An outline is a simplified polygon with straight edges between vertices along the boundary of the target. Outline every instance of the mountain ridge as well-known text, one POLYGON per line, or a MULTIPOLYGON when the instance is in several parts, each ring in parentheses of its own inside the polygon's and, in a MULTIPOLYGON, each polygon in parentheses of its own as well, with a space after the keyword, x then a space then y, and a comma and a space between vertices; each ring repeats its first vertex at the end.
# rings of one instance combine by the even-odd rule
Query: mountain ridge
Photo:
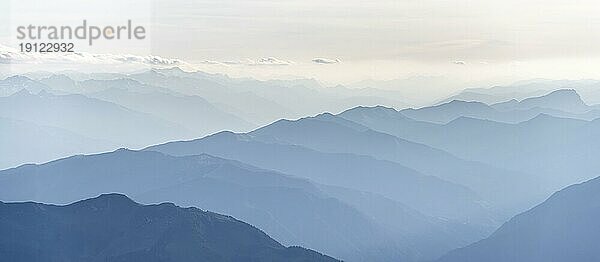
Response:
POLYGON ((296 247, 284 247, 261 231, 250 225, 230 217, 193 208, 181 208, 169 203, 153 205, 141 205, 123 195, 113 193, 75 202, 64 206, 48 205, 30 202, 22 203, 0 203, 0 227, 3 233, 0 237, 0 254, 4 258, 13 261, 34 261, 42 256, 45 261, 196 261, 200 259, 214 261, 338 261, 332 258, 310 250, 296 247))

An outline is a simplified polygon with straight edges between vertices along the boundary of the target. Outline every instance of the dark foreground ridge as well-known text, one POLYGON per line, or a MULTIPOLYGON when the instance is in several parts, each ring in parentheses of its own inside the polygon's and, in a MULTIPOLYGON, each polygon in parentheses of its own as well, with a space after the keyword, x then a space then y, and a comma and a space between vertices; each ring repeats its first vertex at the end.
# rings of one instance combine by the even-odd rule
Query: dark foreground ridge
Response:
POLYGON ((301 247, 284 247, 257 228, 228 216, 204 211, 194 208, 181 208, 169 203, 154 205, 140 205, 121 194, 105 194, 98 197, 63 206, 49 205, 30 202, 20 203, 0 203, 0 260, 16 262, 27 261, 59 261, 63 262, 76 261, 123 261, 134 262, 171 261, 175 262, 198 261, 338 261, 332 258, 301 247))

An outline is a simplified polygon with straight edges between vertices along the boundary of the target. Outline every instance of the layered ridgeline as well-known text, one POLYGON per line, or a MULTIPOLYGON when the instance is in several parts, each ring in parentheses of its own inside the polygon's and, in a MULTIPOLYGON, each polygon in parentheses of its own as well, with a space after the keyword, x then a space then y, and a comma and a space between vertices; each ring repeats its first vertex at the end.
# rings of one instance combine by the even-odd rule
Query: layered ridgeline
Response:
POLYGON ((7 97, 0 97, 0 118, 2 133, 0 140, 0 150, 9 152, 0 159, 0 168, 2 169, 32 162, 41 163, 73 154, 99 152, 110 150, 123 146, 137 148, 160 141, 168 141, 177 137, 181 138, 190 137, 192 132, 181 126, 169 121, 144 113, 132 110, 113 103, 80 95, 54 95, 43 90, 37 94, 33 94, 24 89, 7 97))
POLYGON ((147 71, 135 74, 81 74, 70 72, 38 78, 14 77, 0 81, 0 132, 0 153, 4 152, 0 167, 14 166, 26 162, 42 162, 77 153, 105 151, 122 146, 140 147, 169 141, 203 137, 198 139, 160 144, 141 151, 121 150, 103 154, 74 156, 39 165, 27 165, 0 171, 0 200, 65 204, 109 192, 124 193, 142 203, 172 202, 181 206, 191 206, 233 216, 259 228, 285 246, 298 245, 349 261, 433 261, 449 251, 485 238, 511 217, 539 203, 553 192, 570 184, 597 176, 600 132, 597 106, 588 106, 574 90, 533 92, 490 103, 455 101, 418 109, 397 110, 382 106, 353 108, 337 115, 327 113, 295 120, 278 120, 373 103, 404 107, 384 98, 394 93, 369 90, 348 90, 342 87, 324 89, 314 80, 261 81, 171 69, 147 71), (238 131, 214 133, 223 129, 238 131))
MULTIPOLYGON (((466 187, 477 193, 482 199, 471 198, 467 201, 459 200, 463 205, 459 208, 454 206, 445 214, 432 214, 452 219, 457 219, 474 224, 486 224, 491 225, 512 215, 513 203, 508 203, 496 193, 509 189, 517 192, 526 191, 532 181, 520 181, 521 173, 511 171, 472 161, 466 161, 444 151, 425 145, 373 130, 363 125, 329 114, 315 116, 294 121, 282 120, 249 133, 253 137, 257 140, 269 143, 298 145, 319 151, 331 153, 343 153, 370 156, 377 159, 391 161, 424 174, 466 187), (495 221, 491 221, 488 216, 472 208, 477 206, 498 212, 495 221), (468 204, 474 202, 480 203, 469 208, 468 204)), ((439 194, 436 202, 445 205, 444 201, 451 201, 453 197, 441 201, 439 194)), ((443 207, 437 211, 445 211, 443 207)), ((449 192, 444 190, 437 192, 449 192)))
POLYGON ((192 206, 232 216, 256 226, 284 245, 296 245, 310 248, 347 261, 413 261, 436 258, 448 251, 483 238, 485 233, 478 227, 425 215, 399 202, 374 194, 338 187, 322 186, 307 180, 204 154, 200 155, 177 157, 150 151, 119 150, 111 153, 85 156, 75 156, 39 165, 27 165, 12 169, 0 171, 0 198, 4 201, 32 201, 59 204, 63 204, 95 196, 107 192, 124 193, 143 203, 158 203, 167 201, 183 206, 192 206))
MULTIPOLYGON (((251 134, 237 134, 229 132, 223 132, 204 138, 190 141, 174 142, 147 148, 146 150, 160 151, 171 155, 182 156, 196 155, 205 153, 235 160, 305 178, 323 184, 330 185, 375 193, 400 202, 422 213, 462 223, 468 221, 473 224, 478 224, 482 227, 493 227, 494 223, 493 214, 486 206, 482 205, 483 199, 473 191, 464 186, 446 181, 434 176, 426 175, 395 162, 377 159, 371 156, 348 153, 326 153, 296 144, 276 143, 265 142, 259 137, 251 134)), ((299 129, 299 133, 311 131, 299 129)), ((331 134, 322 133, 323 136, 331 136, 331 134)), ((341 126, 339 131, 345 130, 341 126)))
POLYGON ((39 163, 62 157, 68 156, 67 152, 92 153, 121 147, 138 148, 167 141, 196 138, 224 130, 244 132, 283 118, 296 118, 325 111, 338 112, 359 105, 384 105, 398 107, 408 106, 389 97, 400 97, 392 91, 384 91, 373 89, 352 89, 341 87, 325 88, 316 81, 309 79, 261 81, 250 79, 235 79, 222 75, 183 71, 178 68, 152 70, 131 74, 109 73, 95 73, 89 74, 67 71, 60 74, 44 73, 33 73, 28 77, 19 75, 0 80, 0 117, 12 121, 25 122, 34 126, 38 131, 36 137, 48 144, 18 139, 17 131, 8 130, 0 146, 9 150, 37 151, 36 156, 31 158, 17 154, 0 160, 0 169, 33 162, 39 163), (56 128, 73 134, 74 139, 56 134, 56 128), (19 147, 8 141, 18 141, 19 147), (54 148, 52 144, 65 144, 54 148))
POLYGON ((540 114, 520 123, 511 124, 470 117, 459 117, 446 124, 437 124, 408 118, 402 111, 381 107, 358 107, 338 115, 343 118, 369 127, 375 130, 444 150, 462 158, 481 162, 491 165, 504 167, 513 170, 518 170, 537 182, 530 190, 543 190, 548 194, 573 183, 584 181, 595 177, 600 166, 594 157, 600 153, 600 120, 589 121, 558 117, 546 114, 540 114))
POLYGON ((0 256, 3 261, 54 261, 58 262, 77 261, 171 261, 176 262, 211 261, 338 261, 332 258, 301 247, 285 247, 254 227, 231 217, 194 208, 183 208, 167 203, 156 205, 140 205, 123 195, 113 194, 105 194, 95 198, 84 200, 64 206, 49 205, 30 202, 20 203, 0 203, 0 256))
POLYGON ((439 105, 414 109, 408 109, 400 110, 401 114, 412 119, 422 121, 443 124, 447 123, 460 117, 470 117, 508 123, 517 123, 528 120, 542 113, 559 117, 565 117, 586 120, 592 120, 600 117, 600 109, 596 106, 590 106, 586 104, 575 90, 569 89, 562 89, 537 97, 531 97, 520 100, 512 99, 502 102, 491 104, 487 104, 477 101, 471 101, 453 100, 439 105))
POLYGON ((544 202, 528 211, 516 216, 505 224, 488 238, 463 248, 451 252, 439 260, 439 262, 465 262, 472 261, 507 262, 539 262, 554 261, 558 262, 581 261, 600 261, 600 251, 597 246, 600 238, 600 178, 597 178, 581 184, 571 186, 556 193, 544 202))
POLYGON ((494 104, 512 100, 522 100, 533 97, 542 96, 551 92, 567 88, 572 89, 581 94, 585 97, 585 101, 590 104, 600 104, 600 81, 591 79, 577 80, 561 80, 539 79, 532 79, 534 80, 519 81, 509 85, 499 86, 494 86, 490 88, 469 88, 464 90, 457 94, 445 99, 441 100, 438 104, 449 102, 454 100, 482 102, 488 104, 494 104))
POLYGON ((0 117, 0 156, 0 167, 3 168, 16 165, 25 161, 36 163, 42 163, 50 160, 81 153, 82 152, 101 152, 118 146, 108 141, 85 137, 71 131, 66 130, 62 128, 40 125, 25 121, 11 119, 0 117))
POLYGON ((44 91, 34 94, 24 89, 7 97, 0 97, 0 117, 28 122, 43 126, 61 128, 86 137, 118 143, 123 143, 128 146, 137 147, 159 140, 166 140, 170 137, 184 137, 191 136, 192 132, 177 124, 146 113, 139 112, 114 103, 92 98, 80 94, 57 95, 44 91), (151 132, 142 132, 142 130, 151 130, 151 132))

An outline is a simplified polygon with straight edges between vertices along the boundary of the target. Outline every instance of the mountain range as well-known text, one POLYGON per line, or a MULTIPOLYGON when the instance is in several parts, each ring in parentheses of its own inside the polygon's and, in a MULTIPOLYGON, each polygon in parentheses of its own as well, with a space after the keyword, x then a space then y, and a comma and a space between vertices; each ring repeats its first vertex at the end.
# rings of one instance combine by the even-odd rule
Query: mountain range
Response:
MULTIPOLYGON (((248 78, 233 78, 223 75, 200 72, 187 72, 177 68, 166 69, 156 69, 131 73, 84 73, 73 71, 65 71, 57 73, 41 72, 11 76, 0 81, 0 117, 16 121, 23 121, 39 126, 62 129, 77 136, 105 142, 99 148, 115 149, 121 147, 138 148, 163 142, 201 137, 224 130, 239 132, 246 132, 282 118, 297 118, 326 111, 340 112, 356 105, 385 105, 405 108, 406 103, 392 99, 391 92, 337 87, 328 88, 311 79, 279 80, 260 81, 248 78), (109 125, 114 128, 106 129, 102 125, 109 125)), ((47 147, 39 153, 40 158, 32 159, 15 157, 0 166, 6 168, 42 159, 46 161, 67 156, 62 149, 53 151, 53 147, 47 147)), ((89 153, 98 152, 96 144, 90 143, 81 147, 79 153, 89 153)), ((59 143, 54 136, 46 136, 46 140, 59 143)), ((38 145, 23 145, 30 148, 38 145)))
POLYGON ((339 261, 330 257, 299 247, 285 247, 254 227, 231 217, 201 210, 196 208, 182 208, 169 203, 154 205, 140 205, 123 195, 115 194, 104 194, 97 197, 80 201, 63 206, 48 205, 30 202, 18 203, 8 203, 0 202, 0 256, 5 261, 76 261, 260 261, 339 261))
POLYGON ((249 133, 259 140, 270 143, 278 143, 299 145, 323 152, 336 153, 347 153, 370 156, 377 159, 392 161, 425 174, 437 177, 450 182, 470 188, 484 199, 480 206, 494 206, 499 216, 487 217, 480 213, 471 213, 474 209, 464 209, 454 210, 454 217, 444 217, 459 219, 469 217, 469 222, 492 225, 504 219, 507 214, 522 208, 521 203, 514 203, 519 198, 507 197, 499 193, 509 188, 516 194, 528 194, 528 188, 535 182, 518 172, 496 167, 479 162, 461 159, 445 151, 437 149, 421 143, 417 143, 389 134, 376 131, 365 126, 330 114, 324 114, 314 117, 309 117, 294 121, 282 120, 249 133))
POLYGON ((547 114, 559 117, 565 117, 586 120, 592 120, 600 117, 600 109, 596 106, 588 106, 581 98, 575 90, 567 89, 560 89, 541 96, 527 98, 519 101, 514 99, 489 105, 482 102, 474 101, 467 101, 455 100, 434 106, 415 109, 407 109, 401 110, 401 114, 415 120, 441 124, 445 124, 461 117, 468 117, 508 123, 517 123, 525 121, 535 117, 540 114, 547 114))
POLYGON ((518 81, 509 85, 495 86, 488 88, 468 88, 437 102, 436 104, 446 103, 454 100, 471 101, 476 101, 488 104, 493 104, 508 101, 513 99, 520 100, 532 97, 542 96, 553 91, 564 89, 573 89, 583 96, 586 103, 591 104, 600 104, 600 81, 592 79, 570 80, 534 79, 518 81))
POLYGON ((326 87, 314 79, 260 80, 170 68, 121 73, 42 72, 13 76, 0 81, 0 170, 0 190, 0 210, 14 220, 0 220, 0 227, 10 230, 11 238, 0 238, 0 251, 20 261, 44 256, 57 261, 103 260, 114 261, 148 260, 179 261, 204 259, 211 261, 328 261, 332 259, 317 252, 348 261, 594 261, 599 258, 593 247, 597 206, 595 202, 600 166, 594 157, 600 154, 600 107, 594 104, 597 80, 559 81, 535 80, 484 89, 469 89, 428 106, 416 87, 425 83, 433 83, 426 91, 435 92, 437 79, 413 79, 409 81, 365 81, 346 86, 326 87), (235 228, 209 230, 218 219, 235 228), (90 225, 91 236, 82 236, 80 226, 90 225), (106 211, 95 220, 87 211, 106 211), (158 230, 145 230, 146 224, 156 222, 158 230), (20 214, 28 214, 23 221, 17 221, 20 214), (122 219, 113 220, 103 216, 113 215, 122 219))
POLYGON ((567 185, 587 180, 597 176, 598 167, 593 158, 598 147, 598 120, 588 121, 541 114, 529 120, 514 124, 504 123, 468 117, 460 117, 446 124, 438 124, 415 120, 404 116, 403 112, 388 108, 379 107, 375 108, 357 108, 343 112, 340 116, 382 132, 444 150, 464 159, 476 161, 513 170, 518 170, 537 181, 538 189, 549 190, 548 194, 567 185))
POLYGON ((136 147, 170 139, 177 137, 184 138, 191 135, 190 131, 175 123, 144 113, 140 112, 109 102, 92 98, 77 94, 59 95, 52 94, 43 90, 37 94, 33 94, 24 89, 7 97, 0 97, 0 117, 28 122, 43 126, 49 126, 64 129, 83 136, 95 139, 103 140, 130 147, 136 147), (142 132, 142 130, 152 130, 152 132, 142 132), (108 125, 112 128, 104 128, 108 125))
POLYGON ((158 151, 177 156, 196 155, 204 153, 240 161, 261 167, 312 180, 318 183, 348 188, 375 193, 400 202, 422 213, 432 216, 461 221, 468 216, 464 214, 469 212, 469 218, 484 217, 488 219, 492 216, 490 211, 480 204, 483 200, 474 192, 466 187, 443 180, 433 176, 428 176, 394 162, 376 159, 370 156, 347 153, 325 153, 295 144, 278 144, 263 142, 252 134, 237 134, 229 132, 224 132, 196 140, 168 143, 147 148, 146 150, 158 151), (456 210, 461 210, 462 214, 457 213, 456 210))
MULTIPOLYGON (((451 249, 483 237, 484 233, 470 228, 450 230, 452 223, 426 216, 401 204, 393 204, 399 214, 405 214, 403 220, 395 223, 411 234, 395 234, 373 218, 373 215, 356 208, 354 202, 346 202, 331 196, 326 189, 313 182, 272 171, 257 168, 239 162, 205 155, 175 157, 152 151, 133 151, 121 149, 114 152, 87 156, 75 156, 39 165, 25 165, 17 168, 0 171, 0 199, 7 201, 32 201, 56 204, 64 204, 108 192, 123 193, 142 203, 172 202, 182 206, 193 206, 233 216, 260 228, 272 237, 285 245, 298 245, 317 250, 350 261, 366 260, 377 261, 401 260, 413 261, 420 257, 434 258, 451 249), (444 239, 436 248, 426 249, 422 246, 414 246, 409 237, 444 239), (451 236, 457 230, 465 231, 459 236, 451 236), (421 228, 410 228, 414 224, 421 224, 421 228)), ((362 197, 358 191, 347 189, 352 195, 362 197)), ((386 199, 381 196, 371 199, 386 199)), ((389 203, 396 203, 391 200, 384 200, 389 203)))

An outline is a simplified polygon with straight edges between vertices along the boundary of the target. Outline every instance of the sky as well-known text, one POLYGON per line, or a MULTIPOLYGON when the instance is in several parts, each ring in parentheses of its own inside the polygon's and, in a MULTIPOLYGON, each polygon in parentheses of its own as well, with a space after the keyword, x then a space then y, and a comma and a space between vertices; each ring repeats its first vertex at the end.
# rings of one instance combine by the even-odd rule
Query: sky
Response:
POLYGON ((600 26, 600 3, 596 1, 537 0, 529 1, 503 0, 459 0, 453 1, 415 0, 395 1, 317 0, 255 1, 251 0, 167 1, 120 0, 116 1, 74 1, 8 0, 0 3, 0 23, 0 44, 15 49, 19 43, 15 36, 17 26, 31 24, 58 25, 79 25, 83 19, 98 25, 111 25, 124 24, 128 19, 149 29, 144 41, 119 41, 101 40, 92 46, 76 42, 77 51, 99 54, 154 56, 170 59, 178 59, 205 71, 226 73, 236 76, 250 76, 263 79, 305 77, 316 78, 326 83, 343 84, 366 79, 382 80, 420 76, 441 76, 467 83, 488 83, 536 78, 571 79, 600 78, 600 26))

